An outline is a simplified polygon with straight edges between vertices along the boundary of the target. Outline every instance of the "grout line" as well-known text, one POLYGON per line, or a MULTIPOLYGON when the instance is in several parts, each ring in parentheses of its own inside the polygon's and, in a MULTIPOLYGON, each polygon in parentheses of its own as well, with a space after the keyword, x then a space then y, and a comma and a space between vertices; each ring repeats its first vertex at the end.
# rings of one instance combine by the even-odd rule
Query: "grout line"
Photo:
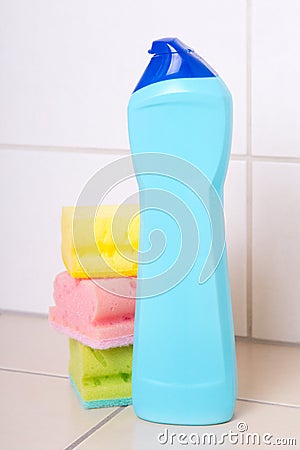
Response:
POLYGON ((274 156, 253 155, 252 155, 250 159, 255 162, 257 161, 264 162, 283 163, 294 163, 299 164, 300 162, 300 157, 294 157, 274 156))
POLYGON ((255 162, 276 163, 288 163, 299 164, 300 162, 300 157, 293 157, 273 156, 261 155, 245 154, 231 154, 230 159, 230 160, 245 161, 245 162, 250 161, 255 162))
POLYGON ((246 154, 240 154, 242 155, 234 154, 231 153, 230 158, 230 160, 235 161, 247 161, 248 158, 246 154))
MULTIPOLYGON (((56 146, 36 145, 32 145, 10 144, 0 143, 0 150, 34 151, 41 152, 45 151, 67 153, 86 153, 110 155, 129 155, 131 150, 127 149, 109 149, 94 147, 74 147, 56 146)), ((293 163, 300 164, 300 157, 281 156, 257 155, 249 154, 231 154, 230 159, 233 160, 238 160, 247 161, 249 160, 256 161, 280 163, 293 163)), ((249 101, 247 101, 247 102, 249 106, 249 101)))
POLYGON ((94 147, 80 147, 58 146, 36 145, 32 145, 10 144, 0 143, 0 150, 8 150, 31 151, 39 151, 37 152, 46 151, 56 152, 79 153, 87 153, 106 154, 110 155, 111 154, 130 154, 130 149, 110 149, 94 147))
POLYGON ((126 407, 119 407, 111 413, 98 423, 91 428, 85 433, 78 438, 63 450, 72 450, 76 448, 76 447, 101 428, 108 422, 123 411, 126 407))
POLYGON ((253 222, 253 202, 252 179, 253 173, 251 160, 247 164, 247 168, 246 181, 247 185, 246 190, 247 199, 246 216, 246 230, 247 242, 246 249, 247 247, 246 264, 246 297, 247 319, 247 336, 252 339, 253 335, 253 290, 252 286, 253 278, 252 264, 253 260, 253 232, 252 228, 253 222))
POLYGON ((62 375, 56 374, 50 374, 41 372, 31 371, 27 370, 19 369, 6 368, 0 367, 0 371, 17 373, 24 374, 34 375, 41 376, 49 377, 53 378, 66 379, 68 380, 69 378, 70 377, 62 375))
POLYGON ((264 401, 265 400, 250 399, 241 397, 237 397, 237 400, 240 401, 252 403, 256 403, 261 404, 273 406, 285 407, 297 409, 300 409, 300 405, 284 403, 280 402, 264 401))
MULTIPOLYGON (((257 338, 247 336, 243 336, 235 335, 235 338, 240 341, 245 341, 251 343, 271 345, 280 345, 290 347, 300 347, 300 342, 285 341, 257 338)), ((49 314, 43 313, 26 312, 20 311, 10 310, 6 310, 0 309, 0 317, 11 316, 15 316, 27 318, 47 319, 49 314)), ((20 371, 17 369, 1 368, 0 366, 0 370, 13 370, 20 371)), ((28 373, 35 373, 37 372, 32 372, 28 371, 28 373)), ((47 375, 45 372, 45 374, 41 373, 43 375, 47 375)), ((55 374, 51 376, 56 376, 55 374)))
POLYGON ((246 49, 247 65, 246 69, 247 111, 247 145, 247 152, 246 183, 246 192, 247 200, 246 207, 247 245, 246 268, 246 278, 247 282, 246 289, 247 290, 246 295, 247 302, 246 306, 247 310, 247 336, 252 337, 252 209, 252 163, 251 159, 252 153, 252 134, 251 136, 252 128, 252 88, 251 65, 251 17, 252 9, 251 0, 247 0, 247 4, 246 33, 247 33, 246 44, 246 49))
POLYGON ((48 313, 35 312, 23 311, 19 310, 15 310, 3 309, 1 307, 0 312, 0 317, 1 315, 12 316, 10 315, 27 317, 38 318, 48 318, 48 313))
POLYGON ((273 345, 300 348, 300 342, 285 341, 256 338, 251 338, 247 336, 235 336, 236 340, 239 341, 243 342, 247 342, 251 344, 256 344, 273 345))

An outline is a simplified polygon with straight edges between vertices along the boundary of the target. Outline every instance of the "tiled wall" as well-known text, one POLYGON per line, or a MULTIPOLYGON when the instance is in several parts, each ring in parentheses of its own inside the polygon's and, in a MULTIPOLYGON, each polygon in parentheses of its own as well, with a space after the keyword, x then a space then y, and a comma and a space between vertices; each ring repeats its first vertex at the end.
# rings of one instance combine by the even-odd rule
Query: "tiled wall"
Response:
MULTIPOLYGON (((128 154, 128 141, 126 127, 126 108, 129 96, 148 60, 147 50, 153 38, 169 35, 176 35, 193 46, 220 74, 232 91, 234 102, 234 130, 231 162, 226 184, 225 207, 229 261, 236 335, 300 343, 300 137, 299 116, 300 92, 300 67, 298 53, 300 38, 300 4, 295 0, 284 2, 277 0, 211 0, 207 2, 187 0, 184 5, 176 0, 141 2, 113 0, 109 2, 70 0, 55 2, 44 0, 11 0, 0 5, 0 96, 1 244, 3 281, 0 288, 1 308, 45 313, 51 300, 53 276, 61 270, 59 221, 61 206, 74 203, 84 185, 96 170, 121 155, 128 154)), ((133 185, 112 194, 111 201, 121 201, 133 185)))

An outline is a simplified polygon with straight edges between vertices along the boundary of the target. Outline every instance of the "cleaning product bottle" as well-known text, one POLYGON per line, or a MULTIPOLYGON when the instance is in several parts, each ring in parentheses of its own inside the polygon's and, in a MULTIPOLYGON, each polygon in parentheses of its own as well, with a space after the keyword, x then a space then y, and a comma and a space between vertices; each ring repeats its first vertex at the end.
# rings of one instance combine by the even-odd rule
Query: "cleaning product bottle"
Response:
POLYGON ((237 388, 235 346, 225 240, 216 244, 216 236, 222 237, 224 229, 223 204, 223 189, 230 153, 232 121, 232 102, 230 92, 215 71, 189 47, 176 38, 163 38, 153 42, 151 50, 152 58, 130 99, 128 110, 128 122, 131 151, 139 189, 140 203, 140 233, 133 362, 132 394, 134 410, 139 417, 151 421, 170 424, 195 425, 216 424, 230 420, 233 414, 237 388), (213 262, 211 267, 207 269, 208 254, 213 262), (200 275, 206 263, 207 272, 205 277, 200 275), (160 250, 155 254, 157 245, 160 250), (186 263, 190 255, 192 260, 186 263))

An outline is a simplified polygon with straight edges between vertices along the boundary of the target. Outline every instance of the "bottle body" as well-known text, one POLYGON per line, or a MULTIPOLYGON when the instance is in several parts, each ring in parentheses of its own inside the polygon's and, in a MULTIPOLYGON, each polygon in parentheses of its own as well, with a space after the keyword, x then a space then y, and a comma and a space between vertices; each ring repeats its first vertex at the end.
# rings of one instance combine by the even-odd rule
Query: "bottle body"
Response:
MULTIPOLYGON (((178 283, 166 291, 144 298, 142 279, 154 277, 156 273, 163 273, 182 249, 175 229, 187 219, 183 216, 177 217, 175 221, 154 208, 141 215, 140 242, 139 247, 143 252, 149 245, 149 236, 153 230, 160 228, 167 237, 166 250, 163 256, 152 263, 139 264, 138 272, 133 361, 133 404, 136 414, 143 419, 162 423, 196 425, 214 424, 230 420, 234 409, 237 386, 234 338, 226 247, 212 275, 205 283, 199 284, 199 275, 212 242, 212 234, 210 218, 210 206, 201 204, 198 197, 179 180, 153 174, 142 174, 133 157, 140 193, 140 210, 147 206, 147 197, 153 189, 170 192, 182 201, 191 212, 199 230, 200 249, 190 268, 178 283)), ((223 187, 229 159, 231 138, 231 96, 219 77, 167 80, 144 87, 133 94, 130 101, 128 111, 130 144, 133 155, 151 152, 158 155, 162 153, 183 159, 200 170, 214 187, 222 202, 223 196, 223 187)))

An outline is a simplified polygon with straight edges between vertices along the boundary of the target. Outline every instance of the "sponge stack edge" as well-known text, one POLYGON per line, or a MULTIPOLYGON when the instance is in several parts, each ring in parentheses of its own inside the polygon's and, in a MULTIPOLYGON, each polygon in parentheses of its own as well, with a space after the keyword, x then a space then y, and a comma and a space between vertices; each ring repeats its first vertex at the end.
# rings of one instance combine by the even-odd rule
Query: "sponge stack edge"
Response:
POLYGON ((67 271, 57 275, 54 282, 54 295, 55 305, 49 308, 49 322, 52 327, 68 336, 70 352, 69 369, 70 380, 84 408, 95 408, 113 406, 123 406, 131 404, 131 380, 133 341, 133 332, 136 289, 137 255, 139 226, 138 205, 122 205, 121 214, 115 215, 118 207, 114 205, 101 205, 100 208, 90 207, 64 207, 62 213, 62 255, 67 271))

